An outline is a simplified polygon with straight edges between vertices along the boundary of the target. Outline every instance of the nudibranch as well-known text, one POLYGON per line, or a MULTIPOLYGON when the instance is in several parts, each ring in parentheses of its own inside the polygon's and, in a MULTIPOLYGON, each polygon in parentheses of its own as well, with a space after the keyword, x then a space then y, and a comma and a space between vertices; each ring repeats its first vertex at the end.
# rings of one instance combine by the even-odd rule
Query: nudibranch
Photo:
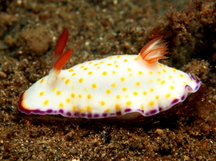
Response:
POLYGON ((59 39, 56 45, 54 54, 55 62, 49 74, 39 80, 20 96, 19 105, 19 110, 26 114, 36 114, 40 115, 51 114, 59 114, 66 117, 76 117, 93 119, 113 117, 121 116, 127 114, 137 114, 145 116, 150 116, 169 109, 176 104, 184 101, 189 93, 194 93, 199 89, 201 82, 191 75, 179 70, 169 67, 158 62, 158 60, 168 58, 164 56, 167 52, 167 44, 161 37, 153 39, 143 47, 138 55, 118 55, 110 56, 104 59, 88 61, 74 66, 66 70, 62 70, 63 67, 71 57, 72 53, 71 49, 63 52, 68 39, 68 29, 65 29, 59 39))

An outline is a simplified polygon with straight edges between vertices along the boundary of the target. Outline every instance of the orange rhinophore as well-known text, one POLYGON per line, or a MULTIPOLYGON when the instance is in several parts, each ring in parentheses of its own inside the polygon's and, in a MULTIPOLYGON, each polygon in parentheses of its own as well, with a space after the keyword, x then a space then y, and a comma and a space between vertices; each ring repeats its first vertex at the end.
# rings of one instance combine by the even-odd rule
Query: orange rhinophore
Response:
POLYGON ((65 28, 57 42, 56 47, 55 45, 55 49, 54 56, 58 58, 59 57, 60 57, 63 52, 63 51, 65 48, 67 41, 68 41, 69 33, 67 28, 65 28))

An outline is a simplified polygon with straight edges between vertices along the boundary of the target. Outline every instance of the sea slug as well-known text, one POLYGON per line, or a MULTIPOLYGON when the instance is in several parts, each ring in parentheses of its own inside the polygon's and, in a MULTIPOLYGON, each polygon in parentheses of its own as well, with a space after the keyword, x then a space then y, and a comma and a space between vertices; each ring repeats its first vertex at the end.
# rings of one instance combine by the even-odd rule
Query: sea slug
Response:
POLYGON ((158 60, 167 58, 165 56, 167 48, 166 42, 160 37, 152 40, 144 46, 138 55, 115 55, 103 59, 88 61, 74 66, 66 70, 62 70, 62 68, 70 58, 72 54, 72 50, 70 49, 65 52, 63 52, 68 39, 68 29, 65 29, 59 39, 56 45, 54 58, 56 60, 48 76, 43 77, 30 87, 28 90, 21 94, 18 109, 25 114, 36 114, 40 115, 51 114, 60 114, 66 117, 77 117, 93 119, 121 116, 127 114, 137 114, 145 116, 150 116, 169 109, 176 104, 185 100, 188 94, 196 92, 199 89, 201 82, 191 75, 159 63, 158 60))

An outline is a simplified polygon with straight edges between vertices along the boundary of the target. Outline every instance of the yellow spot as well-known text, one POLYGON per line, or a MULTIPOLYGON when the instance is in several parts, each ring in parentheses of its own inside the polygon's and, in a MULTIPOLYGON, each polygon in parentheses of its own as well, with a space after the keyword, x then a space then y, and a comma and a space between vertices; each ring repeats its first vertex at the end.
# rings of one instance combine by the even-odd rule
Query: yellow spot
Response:
POLYGON ((144 109, 144 105, 140 105, 140 107, 143 111, 144 109))
POLYGON ((131 68, 128 68, 127 71, 131 71, 131 68))
POLYGON ((156 73, 161 74, 161 72, 158 72, 156 73))
POLYGON ((83 70, 88 70, 88 68, 84 68, 83 70))
POLYGON ((109 59, 113 59, 112 55, 110 58, 109 56, 109 59))
POLYGON ((91 106, 87 106, 86 109, 87 112, 91 112, 91 106))
POLYGON ((43 83, 44 81, 44 79, 42 79, 41 78, 40 83, 43 83))
POLYGON ((92 88, 97 88, 97 84, 93 83, 92 86, 92 88))
POLYGON ((115 65, 115 67, 119 67, 119 65, 115 65))
POLYGON ((67 79, 65 82, 65 84, 69 84, 70 83, 70 79, 67 79))
POLYGON ((80 67, 80 68, 84 68, 84 65, 83 65, 81 66, 80 67))
POLYGON ((51 89, 53 90, 51 91, 56 91, 58 89, 55 87, 51 89))
POLYGON ((40 92, 39 95, 42 96, 44 95, 44 92, 40 92))
POLYGON ((120 95, 116 95, 116 99, 120 99, 121 96, 120 95))
POLYGON ((105 112, 108 113, 110 112, 110 109, 106 109, 105 112))
POLYGON ((165 95, 167 96, 166 97, 168 98, 172 95, 169 93, 165 95))
POLYGON ((138 92, 133 92, 133 95, 138 95, 138 92))
POLYGON ((109 90, 108 88, 106 91, 107 94, 110 94, 111 92, 110 88, 109 90))
POLYGON ((125 78, 123 77, 120 78, 121 81, 125 81, 125 78))
POLYGON ((43 105, 47 105, 49 102, 50 101, 46 100, 43 102, 43 105))
POLYGON ((78 97, 81 98, 82 98, 82 94, 79 94, 78 97))
POLYGON ((166 72, 166 70, 164 69, 161 71, 166 72))
POLYGON ((135 61, 139 60, 137 59, 139 58, 134 58, 135 61))
POLYGON ((80 78, 79 81, 79 83, 82 83, 84 80, 84 78, 80 78))
POLYGON ((102 61, 98 63, 100 63, 101 64, 105 62, 103 61, 102 61))
POLYGON ((177 70, 173 68, 172 71, 174 72, 178 71, 177 70))
POLYGON ((128 60, 126 59, 124 59, 124 62, 128 62, 128 60))
POLYGON ((68 103, 70 103, 71 99, 69 98, 67 98, 66 101, 68 103))
POLYGON ((143 95, 147 95, 147 92, 145 91, 144 90, 143 95))
POLYGON ((75 86, 70 87, 73 89, 75 89, 75 86))
POLYGON ((102 67, 97 67, 97 69, 100 69, 102 67))
POLYGON ((76 74, 77 73, 73 73, 72 76, 75 76, 76 74))
POLYGON ((141 83, 140 82, 136 82, 136 86, 140 86, 141 83))
POLYGON ((132 73, 128 73, 130 74, 128 75, 132 77, 134 75, 132 73))
POLYGON ((123 86, 122 91, 126 91, 127 89, 128 88, 124 87, 123 86))
POLYGON ((64 107, 64 104, 63 103, 59 103, 59 107, 62 108, 64 107))
POLYGON ((116 83, 112 83, 111 85, 112 87, 116 87, 116 83))
POLYGON ((121 56, 117 56, 117 58, 121 58, 121 56))
POLYGON ((65 80, 65 77, 60 78, 63 80, 65 80))
POLYGON ((106 76, 104 75, 107 75, 107 73, 108 72, 104 71, 103 70, 102 75, 106 76))
POLYGON ((152 74, 154 73, 151 71, 149 71, 150 76, 152 74))
POLYGON ((92 64, 93 62, 90 61, 88 64, 92 64))
POLYGON ((88 88, 86 87, 85 86, 84 91, 88 91, 88 88))
POLYGON ((127 105, 129 106, 133 103, 131 101, 127 101, 126 104, 127 105))
POLYGON ((115 104, 115 108, 116 110, 120 110, 120 105, 119 104, 115 104))
POLYGON ((172 79, 172 76, 169 76, 169 79, 172 79))
POLYGON ((138 74, 141 75, 144 73, 142 71, 138 71, 138 74))
POLYGON ((88 99, 91 99, 92 97, 91 93, 90 95, 89 93, 87 96, 88 99))
POLYGON ((106 65, 110 66, 113 64, 109 63, 106 65))
POLYGON ((71 97, 74 98, 75 97, 75 93, 71 93, 71 97))
POLYGON ((155 99, 159 99, 159 96, 157 95, 156 94, 155 99))
POLYGON ((77 107, 75 106, 73 106, 72 109, 73 112, 76 112, 77 111, 77 107))
POLYGON ((117 61, 115 61, 112 63, 117 63, 117 61))
POLYGON ((116 74, 116 71, 112 71, 112 74, 116 74))
POLYGON ((154 81, 151 79, 147 81, 150 83, 152 83, 154 81))
POLYGON ((98 64, 99 63, 95 63, 94 66, 97 66, 98 64))
POLYGON ((174 86, 170 86, 170 89, 173 90, 174 90, 174 86))
POLYGON ((149 106, 154 106, 155 102, 154 101, 150 101, 149 104, 149 106))
POLYGON ((101 105, 105 105, 105 101, 101 101, 100 103, 101 105))
POLYGON ((154 90, 154 88, 150 88, 150 92, 153 92, 154 90))
POLYGON ((87 75, 90 75, 94 73, 91 71, 87 73, 89 74, 87 75))
POLYGON ((184 75, 182 74, 180 74, 180 77, 184 77, 184 75))
POLYGON ((71 69, 67 71, 72 72, 75 71, 73 70, 75 69, 71 69))
POLYGON ((84 108, 80 108, 80 113, 84 113, 85 111, 85 109, 84 108))
POLYGON ((165 83, 164 79, 162 82, 161 80, 161 84, 164 84, 165 83))
POLYGON ((159 78, 157 79, 158 83, 161 79, 159 78))
POLYGON ((57 95, 61 95, 62 92, 61 91, 57 91, 56 93, 57 95))

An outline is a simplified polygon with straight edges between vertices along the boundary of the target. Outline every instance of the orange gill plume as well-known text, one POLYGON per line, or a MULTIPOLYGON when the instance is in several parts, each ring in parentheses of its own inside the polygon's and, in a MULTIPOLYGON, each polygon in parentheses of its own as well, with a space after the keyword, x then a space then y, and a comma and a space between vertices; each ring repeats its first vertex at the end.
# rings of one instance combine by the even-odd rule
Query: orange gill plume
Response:
POLYGON ((141 50, 139 54, 142 58, 142 59, 151 64, 157 62, 158 62, 159 59, 165 59, 169 57, 164 56, 167 52, 167 42, 164 42, 164 40, 162 40, 162 36, 157 38, 156 38, 152 40, 144 46, 141 50))

